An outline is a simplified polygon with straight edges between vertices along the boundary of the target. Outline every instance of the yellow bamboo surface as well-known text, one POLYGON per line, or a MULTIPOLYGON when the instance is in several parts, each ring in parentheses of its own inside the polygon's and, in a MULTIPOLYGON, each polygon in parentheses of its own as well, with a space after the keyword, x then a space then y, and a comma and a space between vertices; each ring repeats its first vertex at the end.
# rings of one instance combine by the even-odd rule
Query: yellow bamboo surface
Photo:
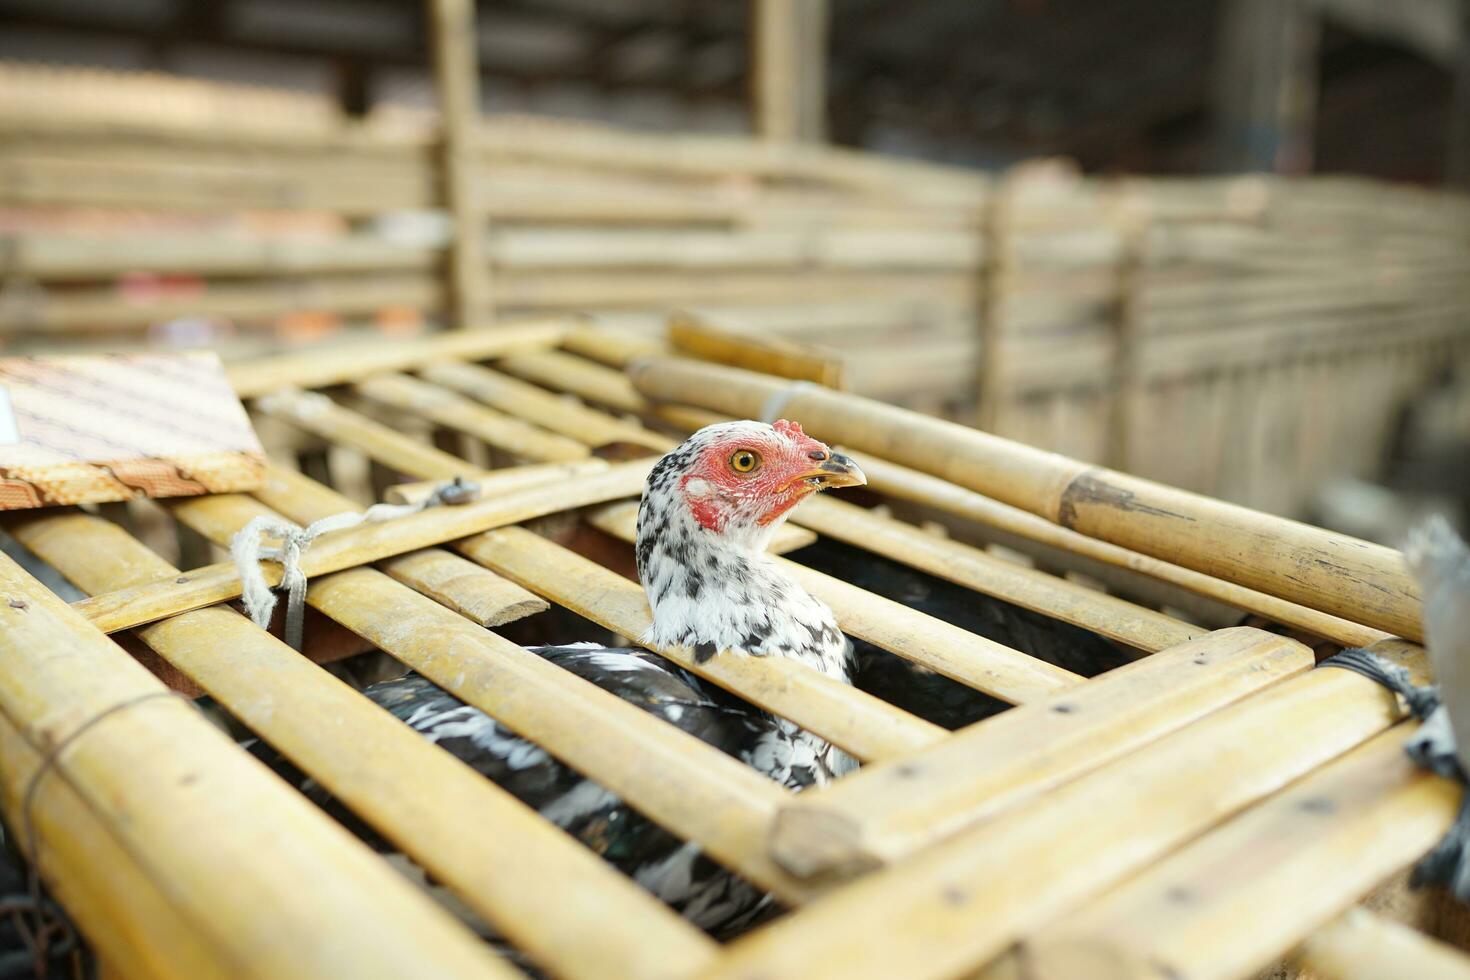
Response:
POLYGON ((738 416, 757 415, 775 394, 785 393, 784 414, 804 423, 816 437, 846 445, 943 478, 1031 512, 1072 530, 1414 640, 1422 640, 1421 597, 1399 554, 1391 549, 1082 463, 958 425, 863 398, 815 387, 793 388, 789 382, 717 365, 671 358, 642 361, 632 370, 634 384, 647 397, 703 407, 738 416))
MULTIPOLYGON (((307 576, 316 576, 466 537, 487 529, 573 508, 637 494, 646 476, 648 462, 622 463, 580 482, 545 489, 533 488, 462 505, 431 508, 387 522, 369 523, 321 536, 303 556, 300 565, 307 576)), ((240 596, 242 585, 233 562, 187 571, 171 581, 122 589, 80 601, 76 608, 97 627, 108 633, 136 626, 161 618, 240 596)), ((280 583, 280 568, 273 563, 264 563, 265 580, 272 585, 280 583)))
POLYGON ((491 329, 470 330, 410 341, 369 343, 330 351, 307 351, 230 366, 226 371, 232 385, 241 398, 250 398, 288 387, 319 387, 358 379, 377 372, 400 371, 443 358, 484 359, 519 350, 537 350, 556 343, 570 328, 570 321, 554 318, 517 325, 501 325, 491 329))
POLYGON ((1384 980, 1410 975, 1418 980, 1463 980, 1470 975, 1470 959, 1464 951, 1427 938, 1410 928, 1379 917, 1363 909, 1353 909, 1343 916, 1313 933, 1299 949, 1296 958, 1299 964, 1325 980, 1384 980))
MULTIPOLYGON (((626 974, 676 977, 709 961, 714 946, 666 909, 496 785, 466 767, 236 612, 214 607, 184 614, 139 630, 139 637, 376 829, 454 890, 468 905, 541 962, 566 976, 597 977, 610 967, 626 974), (595 910, 617 907, 639 918, 637 934, 616 920, 600 915, 601 927, 589 922, 595 910)), ((115 525, 90 515, 69 513, 18 518, 7 529, 85 591, 97 591, 178 572, 115 525)), ((205 536, 231 510, 238 516, 240 497, 226 496, 191 498, 188 513, 205 536)))
POLYGON ((0 556, 0 648, 8 667, 0 676, 0 712, 34 751, 47 752, 61 748, 48 779, 64 779, 138 860, 231 974, 262 977, 401 976, 427 969, 465 977, 513 975, 467 931, 386 867, 368 849, 277 779, 182 702, 168 694, 155 678, 11 561, 0 556))
POLYGON ((1262 969, 1291 949, 1299 937, 1339 913, 1354 900, 1432 847, 1453 822, 1462 789, 1417 767, 1402 750, 1415 725, 1400 725, 1368 742, 1080 910, 1068 914, 1027 941, 1021 950, 1028 967, 1037 978, 1129 977, 1160 968, 1180 977, 1225 980, 1262 969))
POLYGON ((869 485, 887 496, 927 506, 1012 533, 1029 540, 1146 575, 1241 609, 1296 627, 1349 646, 1366 646, 1387 638, 1389 634, 1271 595, 1083 535, 1022 510, 929 475, 864 453, 851 453, 869 478, 869 485))
POLYGON ((869 875, 804 910, 734 942, 709 977, 949 977, 980 966, 1032 930, 1241 810, 1398 722, 1402 709, 1382 687, 1348 671, 1324 669, 1310 672, 1208 716, 1171 737, 1156 742, 891 867, 869 875), (1289 728, 1293 737, 1285 742, 1275 734, 1289 728), (865 941, 881 933, 883 943, 865 941))
POLYGON ((474 401, 441 387, 400 374, 384 374, 355 384, 352 390, 373 402, 425 419, 445 428, 473 436, 492 446, 522 458, 551 462, 584 459, 590 453, 581 443, 541 430, 518 419, 487 408, 474 401))
POLYGON ((784 813, 771 846, 781 863, 816 875, 845 868, 866 869, 897 860, 1186 727, 1223 708, 1311 668, 1311 652, 1291 640, 1245 627, 1217 632, 1115 670, 1089 682, 972 725, 937 745, 900 762, 871 765, 823 792, 795 800, 784 813))

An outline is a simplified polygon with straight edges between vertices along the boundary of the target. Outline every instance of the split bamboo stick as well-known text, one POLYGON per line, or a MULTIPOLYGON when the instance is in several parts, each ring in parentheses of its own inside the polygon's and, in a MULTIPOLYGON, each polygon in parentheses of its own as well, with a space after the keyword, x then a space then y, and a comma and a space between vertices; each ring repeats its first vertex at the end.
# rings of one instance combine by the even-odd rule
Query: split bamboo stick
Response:
MULTIPOLYGON (((1083 678, 1066 670, 957 627, 916 610, 791 561, 779 560, 780 567, 807 591, 830 607, 842 630, 905 659, 1011 703, 1025 703, 1083 682, 1083 678)), ((591 517, 591 523, 628 542, 635 540, 635 516, 630 505, 611 505, 626 516, 616 522, 606 519, 607 508, 591 517)))
POLYGON ((355 393, 385 407, 409 413, 449 430, 464 433, 520 458, 549 462, 584 459, 591 453, 581 443, 535 427, 519 419, 491 409, 442 387, 401 374, 383 374, 357 383, 352 387, 355 393))
MULTIPOLYGON (((302 558, 300 566, 306 575, 315 576, 383 559, 475 534, 488 529, 639 493, 650 464, 638 461, 618 465, 584 480, 548 488, 532 488, 463 505, 433 508, 388 522, 361 525, 320 537, 302 558)), ((240 596, 241 583, 233 562, 190 570, 174 580, 110 592, 78 602, 75 608, 103 632, 114 632, 240 596)), ((273 586, 280 582, 280 568, 271 562, 262 570, 267 583, 273 586)))
POLYGON ((478 365, 451 361, 444 361, 425 366, 420 372, 426 380, 458 392, 501 411, 523 418, 544 428, 595 447, 621 442, 627 442, 660 450, 672 449, 675 442, 638 425, 586 407, 564 396, 555 395, 543 388, 478 365))
POLYGON ((419 365, 447 358, 482 360, 512 352, 543 349, 557 344, 571 326, 566 319, 549 318, 521 323, 506 323, 492 330, 472 330, 402 342, 378 342, 352 347, 333 348, 329 357, 318 351, 307 351, 230 365, 226 373, 241 398, 249 398, 287 387, 314 388, 356 380, 373 373, 409 370, 419 365))
POLYGON ((1013 534, 1025 539, 1139 573, 1186 590, 1350 646, 1366 646, 1387 638, 1388 634, 1272 596, 1080 534, 1032 514, 932 476, 862 453, 851 453, 869 479, 869 486, 886 496, 927 506, 1013 534))
POLYGON ((645 409, 647 402, 623 373, 561 351, 539 351, 497 358, 497 365, 500 369, 519 378, 571 393, 593 402, 622 412, 637 413, 645 409))
MULTIPOLYGON (((1042 980, 1087 976, 1104 980, 1155 971, 1198 980, 1228 980, 1264 969, 1292 949, 1306 935, 1432 847, 1454 820, 1461 790, 1452 783, 1418 768, 1402 750, 1415 725, 1398 725, 1205 836, 1120 887, 1048 926, 1022 944, 1022 956, 1030 975, 1042 980)), ((1420 976, 1402 965, 1395 976, 1420 976)))
POLYGON ((340 975, 397 977, 426 970, 464 976, 512 976, 512 972, 458 923, 399 878, 362 845, 272 775, 165 689, 155 678, 11 561, 0 555, 0 646, 8 667, 0 676, 0 712, 34 750, 44 753, 62 747, 49 777, 66 781, 168 893, 173 904, 227 956, 232 974, 268 977, 340 975))
MULTIPOLYGON (((1208 716, 1178 732, 980 824, 939 845, 836 891, 820 902, 737 940, 708 976, 741 977, 947 978, 981 966, 1023 936, 1211 827, 1400 721, 1403 712, 1393 695, 1373 682, 1344 670, 1322 669, 1294 678, 1208 716), (1284 743, 1278 733, 1289 728, 1293 737, 1284 743), (883 944, 864 941, 881 931, 883 944)), ((1408 662, 1423 676, 1423 653, 1410 650, 1408 662)))
MULTIPOLYGON (((843 748, 861 760, 894 759, 942 740, 944 731, 847 684, 829 678, 799 662, 779 657, 758 657, 725 651, 700 664, 687 647, 652 648, 666 658, 770 712, 789 719, 843 748)), ((642 587, 606 568, 522 528, 502 528, 499 532, 478 536, 459 545, 467 556, 552 601, 621 635, 638 638, 652 627, 652 618, 642 587)))
POLYGON ((39 777, 28 822, 22 815, 25 795, 41 766, 43 756, 32 747, 4 715, 0 713, 0 797, 16 847, 25 854, 40 854, 37 871, 99 957, 113 963, 124 976, 174 978, 181 980, 230 977, 236 966, 230 951, 216 944, 171 904, 165 883, 150 879, 148 867, 140 865, 71 784, 60 778, 39 777))
POLYGON ((788 867, 816 876, 892 864, 961 831, 1194 723, 1216 711, 1311 668, 1312 653, 1295 641, 1243 627, 1215 632, 971 726, 933 747, 897 763, 874 764, 815 795, 798 799, 783 812, 772 842, 773 854, 788 867))
MULTIPOLYGON (((675 977, 708 963, 714 946, 662 905, 485 778, 463 765, 233 610, 214 608, 195 611, 141 629, 138 638, 210 693, 233 714, 462 898, 469 906, 540 963, 567 977, 602 977, 609 968, 628 974, 675 977), (616 906, 625 922, 600 914, 616 906)), ((7 527, 20 541, 86 591, 114 589, 178 574, 177 570, 113 524, 87 514, 27 514, 7 527)), ((190 524, 215 540, 229 539, 221 520, 230 512, 239 517, 249 498, 226 495, 190 499, 190 524)))
POLYGON ((1031 610, 1073 624, 1151 653, 1203 636, 1208 631, 1135 604, 1053 576, 998 559, 971 545, 931 535, 912 525, 878 515, 847 502, 829 498, 820 498, 807 502, 800 515, 801 524, 827 536, 885 556, 928 573, 1031 610))
POLYGON ((254 408, 263 415, 286 422, 329 441, 357 449, 397 473, 418 474, 434 479, 476 478, 481 471, 465 460, 343 407, 324 394, 293 389, 280 389, 254 401, 254 408))
POLYGON ((1304 941, 1294 957, 1298 964, 1324 980, 1381 980, 1401 976, 1411 976, 1419 980, 1463 980, 1470 975, 1470 961, 1462 950, 1429 938, 1402 924, 1380 917, 1362 908, 1354 908, 1333 922, 1319 929, 1304 941))
POLYGON ((786 392, 785 413, 809 425, 815 435, 931 473, 1031 512, 1075 531, 1411 639, 1422 639, 1421 598, 1397 551, 1085 464, 967 428, 847 394, 818 389, 789 390, 788 383, 729 368, 671 359, 645 361, 633 374, 639 391, 660 400, 696 405, 743 417, 757 412, 776 394, 786 392))

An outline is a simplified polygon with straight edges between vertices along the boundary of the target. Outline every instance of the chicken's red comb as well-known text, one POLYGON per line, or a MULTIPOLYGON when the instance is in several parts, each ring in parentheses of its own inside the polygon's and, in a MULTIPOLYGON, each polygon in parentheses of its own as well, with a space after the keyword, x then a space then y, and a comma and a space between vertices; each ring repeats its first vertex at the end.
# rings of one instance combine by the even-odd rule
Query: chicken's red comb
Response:
POLYGON ((808 438, 799 423, 783 419, 779 419, 772 426, 777 432, 792 438, 808 438))

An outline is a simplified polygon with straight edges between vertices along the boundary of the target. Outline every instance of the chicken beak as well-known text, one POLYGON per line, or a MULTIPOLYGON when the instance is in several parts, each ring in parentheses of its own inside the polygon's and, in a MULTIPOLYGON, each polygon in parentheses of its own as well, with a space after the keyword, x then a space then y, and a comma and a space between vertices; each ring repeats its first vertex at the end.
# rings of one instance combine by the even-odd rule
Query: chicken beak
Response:
POLYGON ((853 459, 840 453, 832 452, 822 464, 811 472, 810 476, 818 478, 822 489, 867 485, 867 477, 853 459))

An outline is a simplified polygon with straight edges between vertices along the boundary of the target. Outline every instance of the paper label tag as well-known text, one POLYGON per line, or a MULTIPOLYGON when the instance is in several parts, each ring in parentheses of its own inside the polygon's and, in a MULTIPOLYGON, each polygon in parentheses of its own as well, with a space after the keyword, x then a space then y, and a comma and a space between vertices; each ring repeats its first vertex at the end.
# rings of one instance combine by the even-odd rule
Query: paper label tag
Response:
POLYGON ((7 445, 19 443, 20 439, 17 422, 8 391, 0 385, 0 445, 7 445))

